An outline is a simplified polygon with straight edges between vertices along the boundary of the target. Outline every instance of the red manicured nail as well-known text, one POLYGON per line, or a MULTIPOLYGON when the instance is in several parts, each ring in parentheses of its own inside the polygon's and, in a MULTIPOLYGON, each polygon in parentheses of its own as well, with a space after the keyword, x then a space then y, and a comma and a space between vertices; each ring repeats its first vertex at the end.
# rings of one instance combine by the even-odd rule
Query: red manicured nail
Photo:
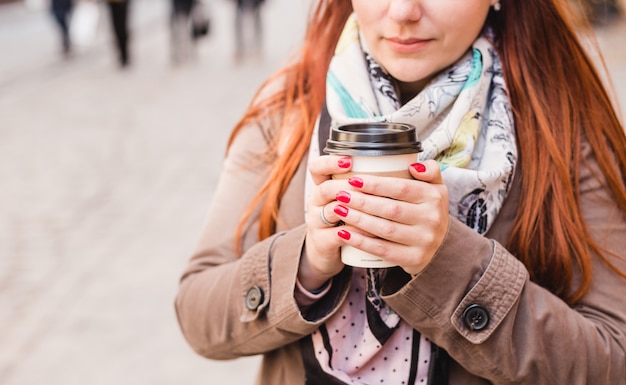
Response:
POLYGON ((420 163, 413 163, 415 164, 411 164, 411 168, 412 166, 416 171, 421 173, 426 171, 426 168, 424 164, 420 163))
POLYGON ((339 191, 336 195, 336 200, 337 200, 343 203, 349 203, 351 199, 351 195, 348 192, 344 191, 339 191))
POLYGON ((350 239, 351 235, 348 231, 344 230, 339 230, 337 233, 338 236, 343 239, 348 240, 350 239))
POLYGON ((341 168, 349 168, 351 165, 351 158, 347 156, 343 157, 338 160, 338 166, 341 168))
POLYGON ((363 181, 361 178, 357 177, 350 177, 348 181, 350 185, 351 185, 354 187, 361 188, 363 185, 363 181))
POLYGON ((348 208, 344 206, 340 205, 338 205, 334 208, 334 212, 338 215, 342 217, 346 217, 348 214, 348 208))

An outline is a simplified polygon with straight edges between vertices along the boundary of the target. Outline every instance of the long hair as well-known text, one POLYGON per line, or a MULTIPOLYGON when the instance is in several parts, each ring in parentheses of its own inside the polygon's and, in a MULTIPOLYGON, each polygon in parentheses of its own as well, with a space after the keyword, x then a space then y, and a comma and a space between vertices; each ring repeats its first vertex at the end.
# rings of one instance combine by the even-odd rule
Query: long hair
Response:
POLYGON ((581 31, 574 22, 572 10, 564 0, 540 0, 526 1, 503 0, 500 13, 492 13, 489 20, 498 38, 497 45, 503 61, 503 69, 513 109, 521 163, 521 199, 508 247, 528 268, 531 279, 570 303, 580 300, 591 284, 591 257, 594 252, 617 271, 606 254, 592 238, 583 218, 578 180, 581 162, 581 141, 584 137, 591 148, 619 210, 626 213, 626 192, 624 184, 626 173, 626 137, 599 74, 577 35, 581 31), (577 287, 572 287, 576 267, 580 272, 581 279, 577 287))
MULTIPOLYGON (((563 0, 502 0, 501 12, 490 11, 487 22, 494 32, 496 48, 501 56, 515 121, 520 157, 523 166, 519 173, 522 189, 519 207, 507 248, 526 265, 532 280, 571 304, 581 299, 591 285, 591 255, 596 254, 621 275, 626 276, 611 263, 609 253, 603 250, 592 238, 583 217, 577 180, 582 160, 581 139, 585 138, 592 150, 619 210, 626 213, 626 188, 624 182, 626 171, 626 137, 601 78, 577 35, 579 30, 567 3, 563 0), (578 269, 581 280, 574 286, 574 275, 578 269)), ((301 116, 298 122, 284 120, 273 146, 270 174, 243 218, 238 230, 237 239, 240 243, 246 221, 256 206, 261 205, 258 237, 262 240, 275 232, 280 201, 290 181, 308 150, 315 121, 325 98, 325 76, 339 35, 352 9, 350 0, 320 0, 312 11, 302 48, 292 63, 269 80, 283 79, 285 86, 268 98, 255 99, 233 132, 230 143, 244 125, 267 114, 280 113, 282 117, 301 116), (276 149, 280 138, 287 138, 279 153, 276 149)))

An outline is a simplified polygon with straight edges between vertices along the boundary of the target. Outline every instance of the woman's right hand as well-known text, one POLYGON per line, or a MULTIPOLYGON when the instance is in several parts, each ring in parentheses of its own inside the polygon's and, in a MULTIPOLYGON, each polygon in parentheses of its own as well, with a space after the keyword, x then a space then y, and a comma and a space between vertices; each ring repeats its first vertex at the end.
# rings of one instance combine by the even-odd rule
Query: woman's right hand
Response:
POLYGON ((303 287, 308 290, 315 290, 322 286, 330 279, 341 271, 344 267, 340 257, 341 240, 337 236, 337 230, 334 225, 342 219, 334 213, 334 207, 338 204, 336 200, 337 193, 347 189, 348 185, 346 180, 331 179, 332 175, 350 172, 353 160, 348 156, 341 156, 329 155, 316 158, 309 163, 309 171, 312 177, 314 186, 306 203, 307 207, 307 230, 304 253, 301 258, 298 274, 298 278, 303 287))

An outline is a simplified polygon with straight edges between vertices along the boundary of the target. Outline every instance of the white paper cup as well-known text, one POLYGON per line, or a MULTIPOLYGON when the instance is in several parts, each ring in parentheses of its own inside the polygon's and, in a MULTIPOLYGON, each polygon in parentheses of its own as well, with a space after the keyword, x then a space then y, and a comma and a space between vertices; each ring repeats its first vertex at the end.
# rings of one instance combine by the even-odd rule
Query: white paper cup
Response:
MULTIPOLYGON (((410 179, 409 166, 418 161, 418 153, 422 151, 421 143, 417 139, 415 127, 407 124, 389 123, 361 123, 340 126, 333 129, 324 151, 330 154, 347 155, 352 157, 351 173, 341 174, 332 177, 338 179, 346 179, 355 174, 368 174, 384 176, 391 176, 410 179)), ((377 256, 345 244, 341 249, 341 257, 344 264, 357 267, 376 268, 391 267, 395 265, 377 256)))

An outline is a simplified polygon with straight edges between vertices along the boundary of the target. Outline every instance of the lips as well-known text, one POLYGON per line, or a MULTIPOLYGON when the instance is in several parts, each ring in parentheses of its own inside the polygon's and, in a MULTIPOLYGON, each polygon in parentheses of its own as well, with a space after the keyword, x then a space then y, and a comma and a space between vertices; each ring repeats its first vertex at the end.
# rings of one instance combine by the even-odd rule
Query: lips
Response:
POLYGON ((391 38, 386 38, 384 39, 392 50, 401 53, 410 53, 417 52, 421 50, 429 44, 432 40, 428 39, 412 38, 407 38, 393 37, 391 38))

